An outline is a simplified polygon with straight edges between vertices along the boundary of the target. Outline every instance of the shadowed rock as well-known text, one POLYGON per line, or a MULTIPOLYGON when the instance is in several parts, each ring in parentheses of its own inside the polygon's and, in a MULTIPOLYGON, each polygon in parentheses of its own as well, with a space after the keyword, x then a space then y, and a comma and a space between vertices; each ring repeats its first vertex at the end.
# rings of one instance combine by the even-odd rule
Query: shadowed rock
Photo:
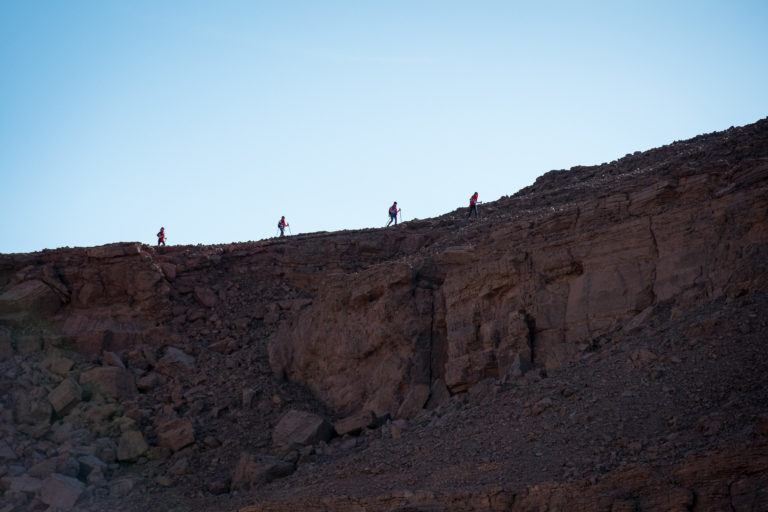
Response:
POLYGON ((280 449, 288 450, 296 446, 302 446, 314 444, 321 441, 326 441, 331 438, 333 431, 333 427, 324 419, 314 414, 308 412, 296 410, 290 410, 282 417, 276 426, 272 434, 273 444, 280 449))

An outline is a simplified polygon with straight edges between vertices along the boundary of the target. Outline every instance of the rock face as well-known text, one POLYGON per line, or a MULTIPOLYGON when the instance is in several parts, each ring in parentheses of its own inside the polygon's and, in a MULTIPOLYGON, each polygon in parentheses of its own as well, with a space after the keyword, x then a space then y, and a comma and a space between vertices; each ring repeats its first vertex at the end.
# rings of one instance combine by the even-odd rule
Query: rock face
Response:
POLYGON ((579 346, 604 336, 658 303, 684 304, 768 290, 765 180, 768 172, 758 140, 747 143, 725 136, 713 144, 673 145, 646 156, 631 157, 599 167, 548 173, 530 188, 485 208, 491 218, 481 225, 453 223, 441 241, 430 241, 431 229, 440 228, 440 222, 411 223, 397 243, 419 248, 356 272, 332 273, 319 291, 309 291, 313 303, 284 321, 270 348, 271 363, 277 372, 305 384, 336 409, 348 412, 364 409, 395 416, 410 390, 442 378, 452 392, 461 392, 483 379, 504 377, 517 357, 536 366, 558 371, 579 355, 579 346), (450 246, 454 238, 463 244, 450 246))
MULTIPOLYGON (((595 503, 607 510, 764 510, 767 425, 764 348, 768 294, 768 119, 753 125, 701 136, 598 166, 550 172, 516 194, 483 204, 481 219, 467 220, 462 210, 385 229, 319 233, 231 245, 155 248, 134 242, 0 256, 0 511, 52 507, 96 510, 146 507, 143 496, 176 487, 188 510, 220 509, 204 500, 225 493, 247 497, 231 509, 263 501, 255 510, 348 510, 435 509, 468 510, 591 510, 595 503)), ((159 499, 158 511, 177 506, 159 499)))

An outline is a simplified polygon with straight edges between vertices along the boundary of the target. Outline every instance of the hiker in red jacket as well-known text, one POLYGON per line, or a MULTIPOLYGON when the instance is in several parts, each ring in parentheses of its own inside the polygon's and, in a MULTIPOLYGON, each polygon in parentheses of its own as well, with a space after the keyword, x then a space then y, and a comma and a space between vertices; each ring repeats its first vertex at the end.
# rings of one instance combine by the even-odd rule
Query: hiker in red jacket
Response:
POLYGON ((389 217, 390 217, 388 222, 386 226, 387 227, 394 221, 395 225, 397 225, 397 217, 400 210, 399 210, 397 206, 397 202, 394 202, 392 206, 388 209, 389 217))
POLYGON ((284 228, 290 224, 287 224, 284 216, 283 215, 277 225, 280 231, 280 235, 278 236, 283 237, 284 235, 284 228))
POLYGON ((158 248, 161 244, 165 247, 165 241, 166 237, 164 229, 164 227, 161 227, 159 232, 157 234, 158 240, 157 244, 158 248))
POLYGON ((471 196, 470 200, 469 209, 468 213, 467 218, 471 217, 471 216, 474 211, 475 217, 478 217, 477 202, 478 197, 478 193, 476 192, 471 196))

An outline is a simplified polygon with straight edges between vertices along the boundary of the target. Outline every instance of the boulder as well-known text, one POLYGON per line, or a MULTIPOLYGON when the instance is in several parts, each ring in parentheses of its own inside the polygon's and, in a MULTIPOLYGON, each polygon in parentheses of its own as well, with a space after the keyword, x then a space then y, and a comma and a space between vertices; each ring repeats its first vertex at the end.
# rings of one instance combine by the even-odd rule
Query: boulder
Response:
POLYGON ((63 381, 52 391, 48 394, 48 399, 56 413, 62 415, 66 414, 69 410, 78 404, 82 399, 82 389, 73 379, 69 378, 63 381))
POLYGON ((193 295, 196 301, 201 305, 207 308, 211 308, 215 306, 218 301, 218 297, 214 291, 208 288, 200 287, 195 287, 193 295))
POLYGON ((241 455, 232 477, 230 490, 249 490, 263 484, 268 483, 276 479, 287 476, 293 473, 295 469, 295 465, 275 457, 263 455, 256 455, 245 453, 241 455))
POLYGON ((40 479, 25 475, 20 476, 10 477, 3 477, 0 481, 0 486, 7 491, 18 492, 29 494, 33 494, 39 491, 42 486, 42 482, 40 479))
POLYGON ((168 473, 169 473, 175 476, 181 476, 187 474, 189 471, 189 459, 186 457, 182 457, 174 462, 168 469, 168 473))
POLYGON ((138 379, 137 384, 138 390, 145 393, 150 391, 155 388, 166 380, 166 378, 155 372, 150 372, 138 379))
MULTIPOLYGON (((80 463, 81 473, 88 476, 95 471, 102 473, 107 470, 107 464, 98 457, 94 455, 84 455, 77 458, 78 462, 80 463)), ((142 439, 143 442, 143 436, 142 439)))
POLYGON ((402 420, 397 420, 393 421, 389 424, 390 426, 390 434, 393 439, 399 439, 402 435, 405 430, 408 426, 408 421, 400 419, 402 420))
POLYGON ((340 420, 334 424, 334 429, 337 435, 342 436, 346 434, 357 434, 367 428, 375 426, 376 422, 376 416, 371 410, 365 410, 340 420))
POLYGON ((282 417, 276 426, 272 434, 273 444, 277 447, 285 449, 290 449, 297 445, 310 445, 322 441, 327 441, 333 436, 333 428, 326 420, 319 416, 308 412, 296 410, 290 410, 282 417))
POLYGON ((137 390, 134 375, 125 369, 117 367, 98 367, 80 374, 80 384, 85 388, 90 388, 113 398, 124 400, 130 398, 136 394, 137 390))
POLYGON ((70 510, 75 504, 84 490, 86 486, 75 478, 55 473, 49 477, 43 482, 39 493, 39 497, 42 502, 60 510, 70 510))
POLYGON ((136 430, 129 430, 122 434, 118 445, 117 458, 120 461, 131 461, 135 460, 142 455, 147 452, 149 447, 140 431, 136 430))
POLYGON ((124 477, 114 480, 109 483, 109 495, 113 498, 117 498, 124 497, 130 494, 133 489, 135 485, 134 479, 127 477, 124 477))
POLYGON ((160 446, 166 447, 175 452, 195 442, 195 432, 194 427, 189 419, 185 418, 177 418, 175 419, 167 420, 160 423, 157 430, 157 438, 160 446))
POLYGON ((69 358, 57 355, 50 355, 43 361, 43 366, 47 368, 52 372, 59 375, 65 375, 73 369, 74 365, 74 361, 69 358))
POLYGON ((648 306, 642 311, 636 315, 622 327, 623 332, 630 332, 635 329, 639 329, 643 327, 651 316, 653 312, 653 306, 648 306))
POLYGON ((88 472, 86 478, 86 483, 90 486, 97 487, 103 487, 107 485, 107 480, 104 474, 104 470, 100 468, 94 468, 88 472))
POLYGON ((36 478, 43 479, 47 478, 52 474, 57 472, 57 466, 58 460, 54 458, 45 459, 33 465, 29 468, 28 475, 36 478))
POLYGON ((172 377, 177 377, 195 369, 196 365, 196 359, 192 356, 177 348, 173 347, 168 347, 164 356, 158 362, 156 370, 160 373, 172 377))

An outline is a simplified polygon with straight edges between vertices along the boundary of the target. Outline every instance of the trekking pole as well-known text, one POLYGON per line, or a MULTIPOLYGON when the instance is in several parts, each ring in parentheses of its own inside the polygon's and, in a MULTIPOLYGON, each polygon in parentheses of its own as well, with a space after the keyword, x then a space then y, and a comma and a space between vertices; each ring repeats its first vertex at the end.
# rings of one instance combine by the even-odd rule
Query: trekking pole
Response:
POLYGON ((402 222, 402 215, 401 213, 402 209, 398 209, 398 212, 397 212, 400 217, 400 222, 402 222))
POLYGON ((290 225, 285 226, 289 229, 289 235, 292 235, 292 231, 291 230, 290 225))

